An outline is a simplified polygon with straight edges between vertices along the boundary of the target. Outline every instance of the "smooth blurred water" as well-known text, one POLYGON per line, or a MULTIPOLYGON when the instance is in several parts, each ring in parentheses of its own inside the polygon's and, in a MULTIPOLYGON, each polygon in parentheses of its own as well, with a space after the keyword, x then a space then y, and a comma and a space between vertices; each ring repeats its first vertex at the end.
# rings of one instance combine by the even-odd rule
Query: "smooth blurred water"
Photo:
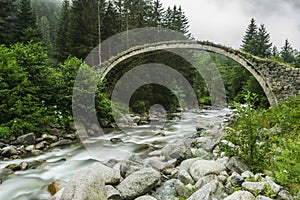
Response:
POLYGON ((111 130, 102 136, 85 140, 84 144, 80 143, 59 149, 54 149, 42 155, 30 157, 22 160, 5 161, 0 161, 0 177, 3 182, 0 186, 0 200, 9 200, 13 199, 20 200, 33 200, 50 199, 51 195, 47 191, 47 185, 53 181, 58 179, 68 181, 77 169, 90 165, 95 162, 100 161, 106 164, 110 159, 119 160, 127 159, 133 155, 139 156, 143 154, 150 146, 154 148, 161 148, 165 145, 179 138, 183 138, 191 136, 196 132, 196 127, 197 123, 202 123, 219 124, 223 121, 226 114, 231 111, 227 109, 221 109, 219 110, 204 110, 200 113, 188 112, 183 112, 180 118, 168 121, 163 125, 145 125, 131 128, 129 132, 125 133, 121 131, 111 130), (24 161, 31 162, 29 161, 44 159, 46 162, 42 164, 39 168, 22 171, 18 171, 12 174, 7 174, 8 170, 4 169, 8 164, 19 164, 24 161), (119 138, 124 142, 114 144, 109 140, 112 138, 119 138))

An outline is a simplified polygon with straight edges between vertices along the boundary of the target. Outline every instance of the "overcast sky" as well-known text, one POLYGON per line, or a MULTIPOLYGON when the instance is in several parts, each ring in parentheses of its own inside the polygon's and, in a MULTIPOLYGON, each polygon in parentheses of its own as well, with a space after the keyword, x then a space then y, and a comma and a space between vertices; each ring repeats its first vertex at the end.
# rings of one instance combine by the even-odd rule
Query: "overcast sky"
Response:
POLYGON ((262 23, 265 24, 267 29, 271 36, 271 41, 280 49, 283 45, 286 38, 288 39, 294 48, 300 49, 300 0, 161 0, 164 6, 181 5, 190 23, 190 31, 195 38, 201 40, 207 40, 236 48, 240 47, 242 38, 249 23, 251 18, 254 17, 258 25, 262 23))

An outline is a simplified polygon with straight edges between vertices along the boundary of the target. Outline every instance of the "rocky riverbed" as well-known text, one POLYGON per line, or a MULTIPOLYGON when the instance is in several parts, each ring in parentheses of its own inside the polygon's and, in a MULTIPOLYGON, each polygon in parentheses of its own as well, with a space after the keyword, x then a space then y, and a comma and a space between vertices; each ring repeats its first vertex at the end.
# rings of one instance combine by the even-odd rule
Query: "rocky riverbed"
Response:
POLYGON ((93 200, 97 199, 102 200, 181 200, 185 199, 190 200, 212 200, 216 199, 233 200, 259 200, 282 199, 292 199, 288 192, 281 186, 275 183, 272 178, 264 174, 253 174, 245 163, 237 157, 226 157, 219 149, 219 145, 227 145, 231 143, 222 139, 224 123, 230 120, 230 115, 226 115, 221 121, 209 120, 204 123, 200 123, 197 127, 197 132, 184 138, 178 139, 160 149, 147 152, 147 156, 143 158, 132 157, 127 160, 116 161, 105 165, 99 162, 93 164, 76 172, 70 181, 63 184, 57 187, 52 199, 59 200, 75 200, 88 199, 93 200))
POLYGON ((102 200, 135 200, 175 200, 224 199, 228 200, 232 199, 258 199, 262 200, 275 199, 292 199, 288 192, 282 187, 275 183, 272 178, 264 174, 253 174, 245 164, 237 157, 228 158, 219 149, 220 145, 230 145, 230 142, 221 139, 227 122, 231 120, 231 111, 227 109, 219 109, 215 110, 204 110, 200 113, 188 113, 183 116, 183 123, 178 124, 176 120, 153 131, 147 125, 135 126, 129 134, 125 134, 114 131, 98 138, 92 138, 84 144, 86 148, 98 146, 94 151, 99 153, 98 162, 93 157, 93 152, 86 153, 82 146, 71 146, 62 151, 55 147, 46 154, 22 160, 0 162, 0 175, 4 180, 0 188, 0 197, 6 199, 39 199, 74 200, 88 199, 93 200, 97 199, 102 200), (195 126, 191 126, 191 116, 196 116, 198 122, 195 126))

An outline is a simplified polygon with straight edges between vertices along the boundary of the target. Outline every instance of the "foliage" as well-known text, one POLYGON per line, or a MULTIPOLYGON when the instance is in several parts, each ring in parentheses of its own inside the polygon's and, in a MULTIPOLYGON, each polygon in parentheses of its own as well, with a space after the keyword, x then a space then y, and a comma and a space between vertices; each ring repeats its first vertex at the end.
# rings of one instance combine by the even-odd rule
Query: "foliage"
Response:
POLYGON ((261 172, 264 170, 272 171, 277 182, 280 184, 290 188, 291 192, 295 193, 299 191, 300 187, 300 180, 299 176, 300 172, 300 156, 299 152, 300 140, 300 124, 299 120, 300 116, 300 95, 297 97, 276 107, 265 110, 255 110, 253 106, 256 100, 256 95, 252 94, 248 94, 246 97, 247 106, 237 106, 237 109, 234 123, 232 124, 232 128, 229 129, 225 138, 233 143, 236 147, 232 148, 225 146, 223 148, 228 155, 236 155, 240 157, 256 172, 261 172))

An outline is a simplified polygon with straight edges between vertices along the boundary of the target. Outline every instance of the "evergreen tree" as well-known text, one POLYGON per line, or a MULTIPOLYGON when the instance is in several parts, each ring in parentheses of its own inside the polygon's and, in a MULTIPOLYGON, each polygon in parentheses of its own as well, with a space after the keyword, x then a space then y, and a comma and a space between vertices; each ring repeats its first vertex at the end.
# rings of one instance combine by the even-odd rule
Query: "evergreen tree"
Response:
POLYGON ((252 18, 249 25, 248 26, 246 30, 246 32, 243 38, 241 47, 242 47, 241 49, 246 52, 250 53, 254 55, 257 55, 257 40, 256 42, 257 36, 257 26, 254 18, 252 18))
POLYGON ((58 19, 58 26, 56 36, 56 58, 60 61, 62 61, 67 58, 70 54, 70 9, 70 5, 69 0, 64 0, 63 4, 62 5, 60 17, 58 19))
POLYGON ((13 11, 14 11, 16 6, 15 4, 15 0, 0 0, 0 44, 10 44, 14 42, 16 36, 15 29, 15 23, 14 25, 15 15, 13 11))
POLYGON ((162 7, 162 2, 161 4, 160 0, 154 0, 153 4, 152 2, 152 7, 153 7, 150 19, 150 23, 149 25, 153 27, 161 27, 163 22, 163 17, 164 11, 162 7))
POLYGON ((102 40, 104 40, 116 34, 121 31, 121 24, 122 24, 121 20, 118 15, 116 7, 115 7, 111 1, 109 1, 107 7, 105 11, 103 22, 104 23, 103 26, 102 40))
POLYGON ((294 56, 293 48, 292 47, 287 38, 285 41, 285 43, 284 45, 281 49, 281 50, 280 54, 283 61, 283 62, 288 63, 293 63, 295 59, 294 56))
POLYGON ((271 44, 270 39, 270 35, 267 31, 264 24, 262 24, 259 29, 258 32, 256 41, 257 43, 256 48, 256 53, 255 55, 265 58, 270 57, 271 53, 272 42, 271 44))
POLYGON ((19 36, 18 41, 24 42, 28 42, 32 40, 36 42, 41 40, 41 36, 40 32, 38 29, 35 16, 32 9, 30 0, 21 0, 18 5, 18 9, 16 17, 16 21, 17 35, 19 36))

